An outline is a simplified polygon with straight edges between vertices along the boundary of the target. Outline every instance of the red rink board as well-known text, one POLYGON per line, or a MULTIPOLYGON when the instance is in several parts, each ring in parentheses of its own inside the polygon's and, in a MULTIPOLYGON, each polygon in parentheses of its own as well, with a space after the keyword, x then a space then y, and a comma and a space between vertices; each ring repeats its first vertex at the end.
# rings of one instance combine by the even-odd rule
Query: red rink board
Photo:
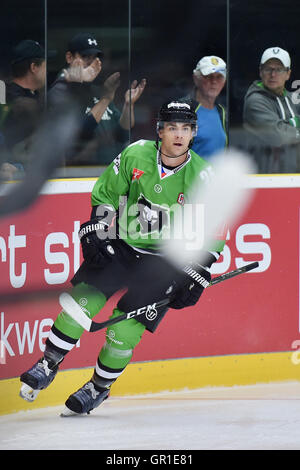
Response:
MULTIPOLYGON (((260 261, 260 268, 207 289, 196 307, 180 311, 170 310, 155 334, 146 333, 134 353, 133 362, 177 358, 287 351, 292 349, 293 342, 300 340, 299 325, 299 234, 300 188, 267 188, 257 189, 254 199, 249 209, 232 229, 224 254, 215 266, 215 275, 220 274, 252 261, 260 261)), ((56 294, 43 299, 35 295, 26 301, 18 299, 21 293, 41 289, 48 293, 54 290, 62 291, 69 286, 69 281, 79 265, 81 256, 77 233, 80 223, 88 220, 90 213, 90 193, 52 194, 40 196, 37 202, 26 212, 0 221, 0 316, 0 378, 8 378, 17 376, 36 361, 41 356, 47 333, 60 310, 56 294), (13 302, 7 302, 6 293, 13 294, 13 302)), ((62 368, 75 368, 93 366, 104 340, 104 331, 94 333, 83 333, 79 347, 74 348, 64 361, 62 368)), ((100 321, 107 319, 116 299, 111 300, 96 319, 100 321)))

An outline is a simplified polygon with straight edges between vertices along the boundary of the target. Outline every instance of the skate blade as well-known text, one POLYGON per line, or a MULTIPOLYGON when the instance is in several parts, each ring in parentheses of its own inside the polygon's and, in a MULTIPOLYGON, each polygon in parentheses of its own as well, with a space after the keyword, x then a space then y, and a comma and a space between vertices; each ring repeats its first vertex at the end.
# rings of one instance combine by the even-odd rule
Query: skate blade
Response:
POLYGON ((23 383, 21 387, 19 395, 20 395, 20 397, 29 402, 33 402, 37 397, 38 393, 39 395, 40 390, 35 390, 27 384, 23 383))
POLYGON ((62 417, 80 416, 83 416, 83 414, 77 413, 71 410, 67 407, 65 407, 65 408, 60 415, 62 417))

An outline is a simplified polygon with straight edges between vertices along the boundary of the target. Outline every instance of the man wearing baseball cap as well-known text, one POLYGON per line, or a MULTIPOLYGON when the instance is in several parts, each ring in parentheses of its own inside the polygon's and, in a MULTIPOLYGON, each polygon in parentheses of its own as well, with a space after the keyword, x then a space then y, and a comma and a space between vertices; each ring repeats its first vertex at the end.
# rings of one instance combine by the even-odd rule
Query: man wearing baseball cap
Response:
MULTIPOLYGON (((32 136, 39 124, 44 108, 44 89, 46 80, 46 52, 39 42, 31 39, 26 39, 19 42, 12 50, 11 65, 11 79, 6 85, 6 106, 8 110, 7 116, 3 126, 3 132, 6 146, 13 162, 19 169, 26 166, 30 158, 28 150, 32 136)), ((47 54, 47 57, 52 57, 56 54, 54 50, 47 54)))
POLYGON ((12 58, 11 63, 13 67, 16 64, 24 61, 30 59, 41 59, 45 60, 47 58, 52 58, 56 55, 56 51, 50 51, 46 52, 39 42, 34 40, 26 39, 28 40, 23 40, 16 45, 13 49, 12 54, 12 58))
POLYGON ((77 106, 83 118, 80 137, 71 150, 66 160, 67 165, 75 165, 108 164, 118 155, 128 141, 128 130, 134 126, 134 105, 144 91, 147 80, 143 79, 139 84, 135 79, 130 88, 125 94, 122 112, 115 106, 114 101, 115 94, 120 84, 120 73, 116 72, 111 75, 101 85, 98 77, 102 68, 102 62, 104 55, 95 36, 90 33, 78 33, 69 41, 67 50, 65 54, 66 66, 53 84, 48 94, 48 105, 53 108, 68 104, 77 106))
POLYGON ((224 106, 216 102, 219 95, 224 87, 226 80, 226 63, 219 56, 206 56, 201 58, 193 71, 193 75, 194 89, 192 94, 187 96, 193 100, 193 105, 197 114, 198 124, 198 129, 197 134, 194 138, 192 148, 198 155, 207 159, 215 153, 225 148, 227 144, 226 121, 226 112, 224 106))
POLYGON ((82 56, 95 55, 101 59, 103 57, 103 53, 100 48, 98 44, 97 39, 92 34, 88 33, 78 33, 70 40, 68 46, 68 50, 73 54, 78 53, 82 56))
POLYGON ((277 46, 266 49, 262 54, 259 67, 260 79, 253 82, 246 93, 244 101, 243 119, 245 127, 249 133, 248 137, 257 161, 258 168, 260 173, 285 172, 299 172, 300 116, 299 105, 293 102, 292 94, 284 88, 291 75, 291 58, 287 51, 277 46))

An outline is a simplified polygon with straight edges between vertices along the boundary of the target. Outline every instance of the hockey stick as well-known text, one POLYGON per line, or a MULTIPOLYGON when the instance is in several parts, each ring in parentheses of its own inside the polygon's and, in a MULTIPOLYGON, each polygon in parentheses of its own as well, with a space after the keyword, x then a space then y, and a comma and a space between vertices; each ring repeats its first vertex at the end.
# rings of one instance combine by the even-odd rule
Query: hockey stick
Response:
POLYGON ((218 283, 236 276, 243 273, 247 272, 256 268, 259 266, 259 262, 253 262, 235 270, 223 274, 212 279, 210 283, 210 286, 214 285, 218 283))
MULTIPOLYGON (((172 299, 168 298, 139 308, 130 312, 121 315, 115 318, 99 323, 91 320, 80 306, 69 293, 64 292, 60 294, 59 301, 61 306, 65 312, 69 315, 81 326, 87 331, 92 332, 100 330, 123 320, 137 317, 139 315, 155 312, 157 308, 168 305, 172 299)), ((259 266, 259 262, 254 262, 242 267, 216 277, 212 279, 209 286, 211 286, 236 276, 254 269, 259 266)))

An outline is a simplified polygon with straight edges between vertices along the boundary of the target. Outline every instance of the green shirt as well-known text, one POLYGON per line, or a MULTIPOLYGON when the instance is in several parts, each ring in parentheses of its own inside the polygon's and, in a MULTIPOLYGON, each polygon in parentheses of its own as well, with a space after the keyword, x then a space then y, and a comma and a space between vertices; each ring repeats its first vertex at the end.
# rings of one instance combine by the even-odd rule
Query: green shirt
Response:
MULTIPOLYGON (((205 184, 209 183, 213 170, 211 165, 190 149, 186 162, 172 170, 164 169, 159 153, 156 148, 154 141, 139 140, 129 146, 119 155, 115 159, 98 179, 92 191, 92 205, 109 205, 119 212, 119 236, 130 245, 139 249, 147 251, 159 250, 161 241, 169 236, 175 211, 189 201, 189 192, 193 184, 205 184)), ((223 240, 217 240, 211 250, 222 251, 225 243, 223 240)))

